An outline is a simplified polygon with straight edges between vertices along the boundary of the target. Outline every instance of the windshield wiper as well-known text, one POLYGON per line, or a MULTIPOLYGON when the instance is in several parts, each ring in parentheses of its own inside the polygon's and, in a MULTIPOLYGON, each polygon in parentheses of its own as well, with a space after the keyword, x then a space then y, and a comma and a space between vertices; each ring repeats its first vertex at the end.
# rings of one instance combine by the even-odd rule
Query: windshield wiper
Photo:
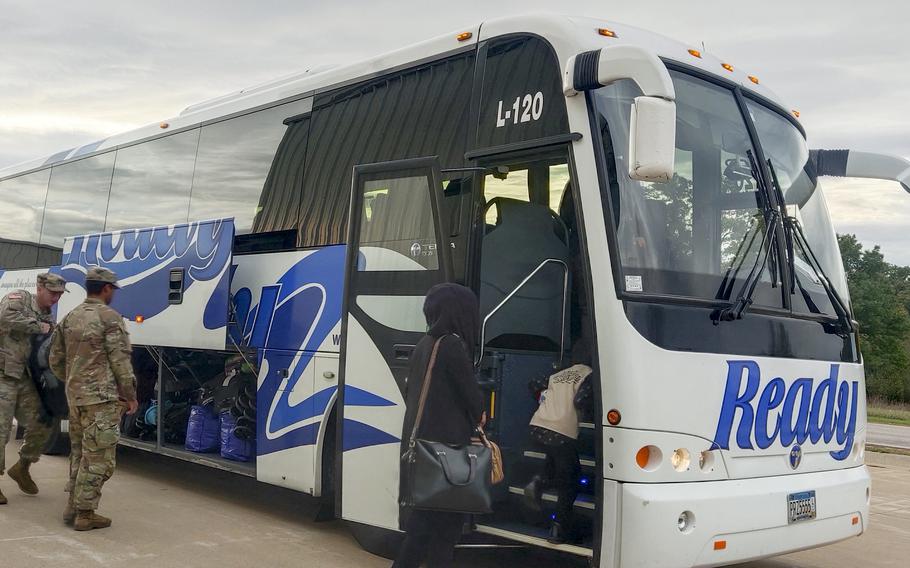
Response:
POLYGON ((780 215, 776 211, 770 210, 766 212, 766 219, 770 219, 766 224, 766 230, 762 238, 760 246, 761 253, 757 258, 735 302, 719 311, 716 316, 715 323, 719 321, 730 321, 741 319, 753 302, 753 297, 755 289, 767 264, 773 244, 769 242, 769 234, 773 238, 780 220, 780 215))
MULTIPOLYGON (((767 265, 771 250, 774 246, 774 236, 780 222, 780 213, 772 208, 769 188, 763 176, 757 160, 751 149, 746 151, 749 160, 753 178, 755 179, 761 196, 761 205, 765 220, 765 229, 760 246, 760 251, 744 283, 736 300, 730 305, 718 311, 714 317, 716 325, 719 321, 730 321, 741 319, 753 302, 754 292, 767 265)), ((733 285, 725 280, 731 275, 729 269, 722 286, 726 288, 733 285)), ((772 279, 772 286, 776 286, 777 276, 775 269, 772 279)))
POLYGON ((795 293, 796 286, 795 267, 795 256, 792 224, 788 221, 792 218, 788 214, 786 207, 786 201, 776 171, 770 158, 768 158, 767 163, 771 176, 772 186, 774 190, 780 207, 780 214, 782 218, 786 245, 786 256, 789 273, 789 292, 791 295, 795 293))
MULTIPOLYGON (((784 209, 783 219, 785 232, 787 239, 787 246, 788 262, 790 269, 790 294, 795 293, 796 286, 794 241, 796 241, 799 247, 809 261, 810 267, 815 271, 819 281, 827 294, 835 311, 842 329, 849 333, 853 332, 854 328, 845 303, 831 283, 821 264, 813 251, 797 218, 787 215, 784 209)), ((781 203, 784 207, 783 193, 774 166, 769 158, 768 165, 774 186, 781 203)))
POLYGON ((825 290, 831 302, 833 308, 836 313, 841 330, 852 334, 855 330, 845 303, 831 283, 827 275, 823 269, 814 252, 810 246, 800 223, 796 218, 788 217, 786 222, 792 227, 792 231, 798 241, 799 246, 803 251, 822 286, 825 290))

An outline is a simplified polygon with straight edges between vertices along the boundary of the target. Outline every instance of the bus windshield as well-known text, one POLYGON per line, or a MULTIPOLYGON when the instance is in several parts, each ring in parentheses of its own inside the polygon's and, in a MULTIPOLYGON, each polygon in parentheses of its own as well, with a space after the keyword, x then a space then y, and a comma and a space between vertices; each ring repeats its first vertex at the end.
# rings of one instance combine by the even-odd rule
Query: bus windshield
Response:
MULTIPOLYGON (((677 71, 670 71, 677 94, 676 162, 674 176, 668 183, 648 183, 631 180, 628 175, 629 119, 632 102, 641 93, 633 81, 621 81, 593 92, 603 142, 624 292, 726 302, 736 299, 754 265, 769 252, 752 299, 757 307, 783 309, 784 288, 778 259, 785 258, 771 235, 765 238, 770 207, 757 179, 756 167, 760 167, 743 113, 732 90, 677 71)), ((819 275, 812 268, 808 254, 814 253, 836 290, 847 298, 836 243, 823 196, 803 170, 809 155, 800 131, 777 113, 749 100, 747 104, 766 156, 771 160, 788 204, 788 214, 801 221, 812 253, 797 250, 794 260, 797 284, 793 304, 794 311, 830 315, 835 314, 819 275)))
POLYGON ((814 313, 834 314, 833 307, 820 282, 821 276, 826 276, 841 298, 848 298, 847 284, 834 231, 825 199, 816 177, 810 175, 805 167, 809 157, 806 141, 801 132, 786 118, 766 107, 751 100, 746 103, 751 118, 754 122, 765 157, 770 161, 786 202, 787 214, 799 222, 804 232, 810 251, 806 251, 798 246, 794 248, 796 287, 793 303, 793 310, 814 313), (815 256, 825 275, 816 274, 811 268, 810 254, 815 256))

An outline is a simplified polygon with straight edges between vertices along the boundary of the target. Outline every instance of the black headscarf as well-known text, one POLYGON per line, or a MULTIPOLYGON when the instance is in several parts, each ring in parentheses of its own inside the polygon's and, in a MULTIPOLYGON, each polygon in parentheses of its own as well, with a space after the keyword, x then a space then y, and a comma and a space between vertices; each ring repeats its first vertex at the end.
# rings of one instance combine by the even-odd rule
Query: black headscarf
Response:
POLYGON ((476 295, 469 288, 453 283, 442 283, 431 288, 427 294, 424 305, 424 312, 428 327, 427 335, 434 337, 439 337, 450 334, 458 335, 464 342, 472 359, 477 345, 480 324, 479 305, 476 295))

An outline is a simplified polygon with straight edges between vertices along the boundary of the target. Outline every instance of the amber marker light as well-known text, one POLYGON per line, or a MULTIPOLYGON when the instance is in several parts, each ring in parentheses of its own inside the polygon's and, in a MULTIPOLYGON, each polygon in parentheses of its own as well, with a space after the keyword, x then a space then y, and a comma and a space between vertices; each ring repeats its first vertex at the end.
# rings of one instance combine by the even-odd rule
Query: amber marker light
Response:
POLYGON ((729 72, 733 72, 734 71, 734 67, 730 64, 726 63, 722 63, 722 67, 729 72))
POLYGON ((144 316, 140 315, 137 315, 135 318, 135 322, 139 324, 143 323, 144 321, 144 316))
POLYGON ((688 52, 691 55, 697 58, 702 58, 702 54, 699 50, 693 49, 689 49, 688 52))
POLYGON ((605 28, 598 28, 597 32, 598 32, 599 35, 606 37, 613 38, 618 38, 617 34, 613 31, 609 29, 605 28))
POLYGON ((610 425, 615 426, 619 424, 621 420, 621 413, 616 409, 611 409, 607 414, 607 420, 610 425))
POLYGON ((459 41, 466 41, 473 37, 473 33, 471 32, 464 32, 459 34, 456 38, 459 41))
POLYGON ((859 524, 859 518, 858 516, 854 516, 852 519, 852 525, 856 525, 859 524))
POLYGON ((748 77, 751 82, 757 85, 759 84, 759 80, 756 76, 750 75, 748 77))
POLYGON ((637 452, 636 457, 636 463, 641 469, 645 469, 648 464, 650 460, 650 449, 648 446, 644 446, 637 452))
POLYGON ((800 116, 800 112, 797 110, 791 110, 792 114, 797 118, 801 117, 800 116))
POLYGON ((714 541, 713 546, 714 550, 717 551, 725 550, 727 547, 727 541, 725 540, 717 540, 719 541, 714 541))

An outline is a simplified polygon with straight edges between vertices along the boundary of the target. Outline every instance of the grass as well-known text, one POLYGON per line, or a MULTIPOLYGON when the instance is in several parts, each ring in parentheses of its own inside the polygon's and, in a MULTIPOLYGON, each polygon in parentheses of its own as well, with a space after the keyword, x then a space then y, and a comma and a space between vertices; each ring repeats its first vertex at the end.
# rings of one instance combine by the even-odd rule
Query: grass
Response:
POLYGON ((881 400, 870 399, 867 405, 868 421, 874 423, 906 426, 910 426, 910 404, 890 402, 881 400))
POLYGON ((888 446, 882 446, 870 444, 865 444, 866 451, 889 454, 899 455, 910 456, 910 450, 902 448, 896 448, 888 446))

